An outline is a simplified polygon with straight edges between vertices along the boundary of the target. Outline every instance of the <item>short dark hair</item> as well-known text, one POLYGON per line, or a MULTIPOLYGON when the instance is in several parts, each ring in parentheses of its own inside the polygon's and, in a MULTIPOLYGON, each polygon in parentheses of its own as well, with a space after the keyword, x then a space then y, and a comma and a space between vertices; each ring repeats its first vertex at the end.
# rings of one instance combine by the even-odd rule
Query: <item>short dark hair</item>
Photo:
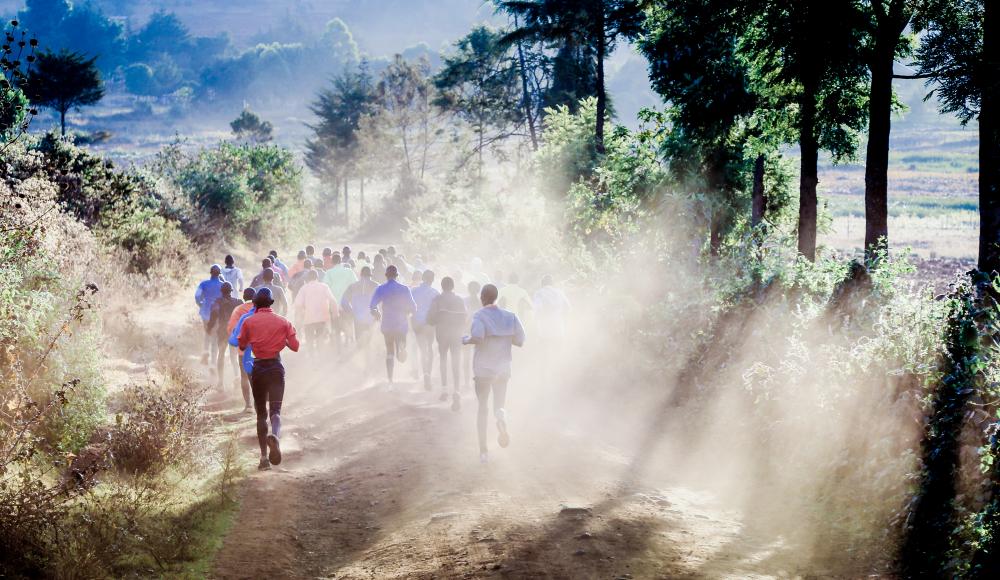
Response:
POLYGON ((361 276, 364 277, 371 277, 372 273, 372 269, 368 266, 364 266, 361 270, 361 276))
POLYGON ((262 268, 264 269, 268 268, 272 266, 273 262, 270 258, 264 258, 261 262, 262 268))
POLYGON ((297 255, 297 259, 302 260, 306 259, 307 255, 306 251, 304 250, 300 250, 297 255))
POLYGON ((450 277, 447 276, 441 279, 441 286, 443 290, 448 291, 452 291, 454 288, 454 280, 450 277))
POLYGON ((233 288, 232 284, 229 281, 221 283, 223 284, 220 287, 220 292, 224 295, 229 296, 232 294, 233 288))
POLYGON ((428 269, 423 272, 421 276, 422 281, 429 284, 434 282, 435 276, 434 272, 428 269))
POLYGON ((224 259, 224 263, 225 263, 227 267, 231 267, 234 265, 235 261, 233 256, 231 255, 226 255, 224 259))
POLYGON ((322 251, 322 255, 325 257, 331 256, 333 252, 332 248, 328 247, 324 247, 322 251))
POLYGON ((311 269, 305 274, 307 281, 313 281, 318 280, 318 272, 315 270, 311 269))
POLYGON ((263 269, 262 275, 262 279, 266 281, 274 280, 274 270, 269 267, 263 269))
POLYGON ((498 290, 496 286, 492 284, 487 284, 482 287, 480 296, 482 303, 485 305, 495 304, 498 296, 498 290))
POLYGON ((252 301, 254 298, 256 293, 255 289, 251 287, 246 287, 243 292, 243 301, 252 301))
POLYGON ((395 265, 391 265, 386 268, 385 273, 385 277, 395 279, 398 275, 398 270, 395 265))

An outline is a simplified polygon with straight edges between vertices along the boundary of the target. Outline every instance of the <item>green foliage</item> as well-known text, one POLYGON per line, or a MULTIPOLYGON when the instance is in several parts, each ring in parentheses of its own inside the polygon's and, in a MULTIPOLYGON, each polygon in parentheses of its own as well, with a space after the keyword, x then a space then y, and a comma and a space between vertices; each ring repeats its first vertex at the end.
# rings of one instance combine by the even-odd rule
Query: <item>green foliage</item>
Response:
POLYGON ((931 0, 915 18, 915 28, 926 29, 916 54, 920 74, 929 76, 928 84, 931 88, 927 98, 936 95, 943 112, 956 114, 964 125, 979 115, 983 86, 988 80, 989 73, 983 65, 983 36, 985 16, 985 2, 981 0, 931 0))
POLYGON ((442 69, 435 76, 434 83, 439 92, 435 103, 471 125, 478 139, 472 153, 478 155, 481 172, 483 148, 511 136, 521 118, 521 101, 523 97, 515 63, 502 42, 502 33, 480 26, 455 43, 456 54, 445 57, 442 69))
POLYGON ((30 108, 24 90, 27 80, 27 73, 35 60, 34 54, 37 40, 29 37, 28 33, 20 27, 20 23, 15 20, 10 22, 4 32, 5 41, 0 52, 0 126, 0 136, 6 140, 13 140, 26 131, 31 118, 37 111, 30 108))
POLYGON ((238 139, 251 141, 255 143, 262 143, 272 140, 273 126, 269 121, 263 121, 258 115, 248 108, 244 108, 239 117, 229 124, 234 134, 238 139))
POLYGON ((83 55, 64 50, 58 53, 47 52, 39 54, 36 65, 30 71, 27 81, 27 94, 32 103, 53 109, 59 113, 63 136, 66 132, 65 116, 70 109, 95 104, 104 97, 104 87, 98 70, 95 65, 96 57, 88 59, 83 55))
POLYGON ((547 110, 544 146, 539 151, 535 157, 535 165, 542 177, 544 185, 543 191, 558 198, 580 179, 591 177, 598 160, 592 137, 592 129, 596 116, 596 99, 588 98, 580 103, 579 110, 575 115, 567 106, 547 110))
POLYGON ((159 157, 158 169, 189 201, 194 211, 191 227, 199 229, 205 237, 272 241, 307 234, 312 226, 311 212, 302 192, 301 170, 290 151, 277 146, 257 144, 236 144, 223 142, 214 147, 202 149, 193 153, 185 153, 176 146, 166 149, 159 157))
POLYGON ((339 178, 346 178, 357 169, 362 153, 359 135, 362 119, 374 113, 376 108, 376 97, 372 80, 368 72, 366 63, 362 63, 356 71, 346 71, 333 79, 330 87, 320 91, 310 110, 319 118, 319 123, 311 127, 315 135, 306 142, 306 165, 329 186, 339 178))

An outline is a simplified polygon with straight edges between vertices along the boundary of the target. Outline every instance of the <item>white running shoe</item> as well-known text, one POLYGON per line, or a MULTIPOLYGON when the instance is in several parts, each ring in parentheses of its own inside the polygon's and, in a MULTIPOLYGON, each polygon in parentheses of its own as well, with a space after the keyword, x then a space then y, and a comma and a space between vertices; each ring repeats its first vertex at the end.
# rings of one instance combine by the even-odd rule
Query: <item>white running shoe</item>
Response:
POLYGON ((488 464, 489 460, 488 455, 488 453, 484 452, 480 454, 480 463, 483 464, 488 464))

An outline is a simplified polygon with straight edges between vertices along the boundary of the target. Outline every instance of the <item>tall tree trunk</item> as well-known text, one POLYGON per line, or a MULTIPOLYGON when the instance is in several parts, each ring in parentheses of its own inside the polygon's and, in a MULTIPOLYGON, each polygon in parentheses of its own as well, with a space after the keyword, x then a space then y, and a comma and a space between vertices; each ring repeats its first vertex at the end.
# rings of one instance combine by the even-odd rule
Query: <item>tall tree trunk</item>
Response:
POLYGON ((983 65, 981 105, 979 118, 980 138, 980 172, 979 183, 981 224, 979 247, 979 269, 986 272, 1000 271, 1000 87, 997 83, 996 76, 1000 70, 1000 28, 996 19, 1000 16, 1000 6, 995 2, 985 2, 983 50, 984 60, 983 65))
MULTIPOLYGON (((532 108, 532 100, 530 95, 529 84, 527 76, 526 61, 523 48, 523 41, 519 40, 516 43, 518 56, 523 95, 522 104, 529 130, 529 134, 533 151, 538 151, 538 141, 536 131, 534 115, 532 108)), ((519 28, 518 16, 514 15, 514 24, 515 30, 519 28)))
POLYGON ((361 177, 359 185, 359 208, 360 212, 359 223, 363 223, 365 219, 365 204, 364 185, 365 181, 363 177, 361 177))
POLYGON ((595 148, 598 154, 605 154, 604 132, 607 107, 607 99, 605 83, 605 75, 604 62, 607 50, 607 41, 604 23, 603 1, 601 7, 597 9, 595 27, 597 44, 596 49, 597 83, 597 101, 595 137, 595 148))
POLYGON ((762 223, 765 215, 767 201, 765 191, 764 181, 766 165, 765 167, 766 158, 763 154, 759 154, 755 160, 753 175, 752 200, 752 206, 751 225, 755 228, 762 223))
POLYGON ((339 198, 340 186, 341 182, 339 178, 334 181, 332 200, 333 204, 333 220, 336 221, 339 217, 339 198))
POLYGON ((815 85, 807 84, 804 87, 801 107, 800 136, 801 163, 800 168, 800 202, 798 226, 798 252, 808 260, 815 261, 817 236, 817 197, 818 175, 818 142, 816 134, 816 94, 815 85))
POLYGON ((344 201, 344 222, 345 226, 349 227, 349 191, 348 187, 349 181, 345 175, 343 186, 344 185, 343 191, 344 201))
POLYGON ((910 20, 911 14, 906 8, 907 0, 892 0, 887 10, 883 9, 883 2, 873 2, 872 6, 876 13, 875 45, 869 66, 871 77, 869 105, 869 125, 865 177, 865 204, 866 214, 865 247, 866 261, 873 266, 875 254, 881 243, 888 245, 887 180, 891 126, 893 64, 895 59, 895 51, 903 31, 910 20))

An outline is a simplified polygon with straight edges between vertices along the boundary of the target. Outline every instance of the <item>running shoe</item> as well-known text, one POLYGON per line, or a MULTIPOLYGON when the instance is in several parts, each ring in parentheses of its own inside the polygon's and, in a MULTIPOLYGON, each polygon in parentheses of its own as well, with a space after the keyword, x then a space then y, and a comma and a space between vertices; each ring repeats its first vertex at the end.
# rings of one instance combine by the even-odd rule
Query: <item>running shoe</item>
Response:
POLYGON ((488 464, 489 460, 487 452, 482 452, 480 455, 480 463, 483 464, 488 464))
POLYGON ((242 413, 249 414, 254 412, 254 411, 253 407, 251 405, 247 404, 243 409, 242 413))
POLYGON ((258 470, 263 471, 271 469, 271 464, 268 458, 262 456, 258 466, 258 470))
POLYGON ((267 437, 268 455, 267 459, 274 465, 279 465, 282 460, 279 441, 278 437, 273 434, 269 434, 267 437))

